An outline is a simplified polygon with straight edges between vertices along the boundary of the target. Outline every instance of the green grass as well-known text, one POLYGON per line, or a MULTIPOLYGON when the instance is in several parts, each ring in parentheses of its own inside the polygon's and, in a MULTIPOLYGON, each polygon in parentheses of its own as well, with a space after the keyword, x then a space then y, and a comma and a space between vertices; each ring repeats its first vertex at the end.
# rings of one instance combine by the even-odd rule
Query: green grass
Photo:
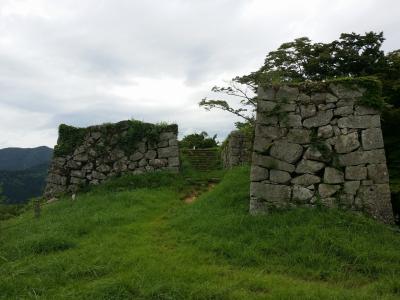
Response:
POLYGON ((105 185, 78 195, 76 200, 63 199, 56 203, 44 206, 41 219, 35 220, 31 211, 0 223, 0 298, 7 299, 35 298, 42 299, 375 299, 400 299, 400 235, 388 227, 361 216, 334 210, 296 210, 279 212, 266 216, 253 217, 248 215, 249 169, 243 166, 228 172, 214 189, 203 194, 192 204, 186 204, 180 199, 192 189, 193 181, 224 175, 222 170, 202 174, 190 172, 190 183, 182 176, 159 173, 140 177, 129 176, 114 180, 105 185))

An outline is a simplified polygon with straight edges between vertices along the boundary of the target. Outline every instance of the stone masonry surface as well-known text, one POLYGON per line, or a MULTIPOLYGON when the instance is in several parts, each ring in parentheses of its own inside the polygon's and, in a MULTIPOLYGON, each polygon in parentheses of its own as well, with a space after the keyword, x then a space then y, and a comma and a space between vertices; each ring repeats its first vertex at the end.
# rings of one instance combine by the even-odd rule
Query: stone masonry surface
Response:
POLYGON ((70 155, 54 156, 50 166, 45 189, 44 194, 46 198, 54 197, 66 193, 74 193, 82 187, 86 185, 97 185, 108 178, 130 172, 134 174, 139 174, 161 170, 167 170, 173 172, 179 172, 180 164, 176 125, 166 126, 164 130, 160 133, 157 142, 150 142, 146 137, 136 143, 136 145, 129 151, 124 151, 118 143, 119 137, 127 134, 129 120, 117 123, 119 132, 108 133, 103 127, 111 125, 105 125, 93 126, 86 128, 86 133, 81 144, 76 147, 70 155))
POLYGON ((224 168, 232 168, 232 167, 249 163, 251 159, 251 139, 247 135, 240 131, 232 131, 227 138, 227 141, 221 152, 221 157, 224 168))
POLYGON ((380 122, 380 114, 377 110, 361 105, 359 100, 366 91, 362 88, 330 83, 325 92, 313 93, 311 88, 299 90, 297 86, 287 86, 258 88, 258 106, 252 162, 250 196, 250 212, 254 214, 265 213, 276 208, 307 207, 325 206, 362 212, 380 221, 387 223, 393 223, 393 215, 390 198, 389 181, 380 122))

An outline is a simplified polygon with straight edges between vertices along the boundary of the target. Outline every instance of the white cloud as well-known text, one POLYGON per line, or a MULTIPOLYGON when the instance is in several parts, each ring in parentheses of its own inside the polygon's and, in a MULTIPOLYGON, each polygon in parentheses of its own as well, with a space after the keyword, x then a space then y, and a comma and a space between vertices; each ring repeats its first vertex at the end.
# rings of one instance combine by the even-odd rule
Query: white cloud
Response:
POLYGON ((62 122, 79 126, 112 121, 133 117, 151 122, 174 121, 179 123, 181 134, 205 130, 211 134, 218 133, 222 138, 232 129, 235 118, 224 112, 205 112, 197 106, 198 101, 209 94, 209 89, 223 80, 255 70, 261 65, 267 52, 274 49, 284 42, 300 36, 308 36, 316 41, 329 41, 338 37, 341 32, 384 31, 387 39, 385 50, 397 49, 400 39, 398 13, 400 4, 395 0, 379 1, 370 0, 344 1, 313 0, 309 1, 215 0, 196 1, 192 0, 149 1, 107 0, 1 0, 0 5, 0 107, 0 147, 11 146, 34 146, 44 144, 52 146, 56 141, 57 125, 62 122))

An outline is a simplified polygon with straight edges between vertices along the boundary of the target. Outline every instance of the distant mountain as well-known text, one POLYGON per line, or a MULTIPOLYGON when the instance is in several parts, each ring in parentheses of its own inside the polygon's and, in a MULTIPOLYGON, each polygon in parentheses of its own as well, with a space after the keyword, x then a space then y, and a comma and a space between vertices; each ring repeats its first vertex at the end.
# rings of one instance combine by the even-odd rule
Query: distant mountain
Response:
POLYGON ((42 195, 45 185, 45 181, 49 164, 48 163, 44 164, 41 164, 25 170, 11 171, 0 171, 0 183, 3 189, 2 193, 6 198, 6 203, 21 203, 25 202, 31 198, 36 197, 42 195))
POLYGON ((8 148, 0 149, 0 184, 2 187, 2 193, 6 198, 6 203, 21 203, 25 202, 31 198, 36 197, 41 195, 43 191, 48 168, 52 157, 53 149, 43 146, 35 148, 8 148))
POLYGON ((13 171, 21 170, 25 170, 38 165, 49 163, 52 157, 53 149, 45 146, 42 146, 34 148, 8 148, 0 149, 0 170, 13 171))

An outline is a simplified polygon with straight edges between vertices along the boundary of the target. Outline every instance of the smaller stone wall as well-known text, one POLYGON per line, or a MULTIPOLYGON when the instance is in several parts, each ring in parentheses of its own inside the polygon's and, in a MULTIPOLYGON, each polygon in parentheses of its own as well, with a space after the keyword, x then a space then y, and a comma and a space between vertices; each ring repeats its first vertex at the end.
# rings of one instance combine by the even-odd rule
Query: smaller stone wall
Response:
POLYGON ((278 208, 327 206, 363 212, 383 222, 393 223, 393 215, 390 196, 389 179, 382 136, 379 111, 363 104, 367 102, 379 104, 379 89, 370 91, 365 87, 349 83, 343 84, 335 82, 320 82, 301 85, 259 88, 258 103, 253 156, 252 160, 250 198, 250 212, 254 214, 267 212, 278 208))
POLYGON ((229 134, 225 143, 222 147, 221 153, 221 157, 223 164, 223 168, 231 168, 235 166, 246 164, 250 163, 251 159, 251 151, 252 143, 250 138, 244 133, 240 131, 234 131, 229 134))
POLYGON ((194 169, 201 171, 207 171, 215 169, 221 169, 221 163, 219 157, 219 153, 217 148, 209 148, 207 149, 182 149, 182 154, 184 157, 190 164, 194 169))
POLYGON ((71 192, 75 192, 85 185, 97 185, 108 178, 130 172, 134 174, 140 174, 160 170, 166 170, 174 172, 179 172, 180 164, 177 136, 177 125, 156 125, 134 121, 124 121, 114 124, 108 124, 83 128, 76 128, 60 124, 58 143, 55 148, 54 155, 49 171, 44 196, 48 198, 71 192))

